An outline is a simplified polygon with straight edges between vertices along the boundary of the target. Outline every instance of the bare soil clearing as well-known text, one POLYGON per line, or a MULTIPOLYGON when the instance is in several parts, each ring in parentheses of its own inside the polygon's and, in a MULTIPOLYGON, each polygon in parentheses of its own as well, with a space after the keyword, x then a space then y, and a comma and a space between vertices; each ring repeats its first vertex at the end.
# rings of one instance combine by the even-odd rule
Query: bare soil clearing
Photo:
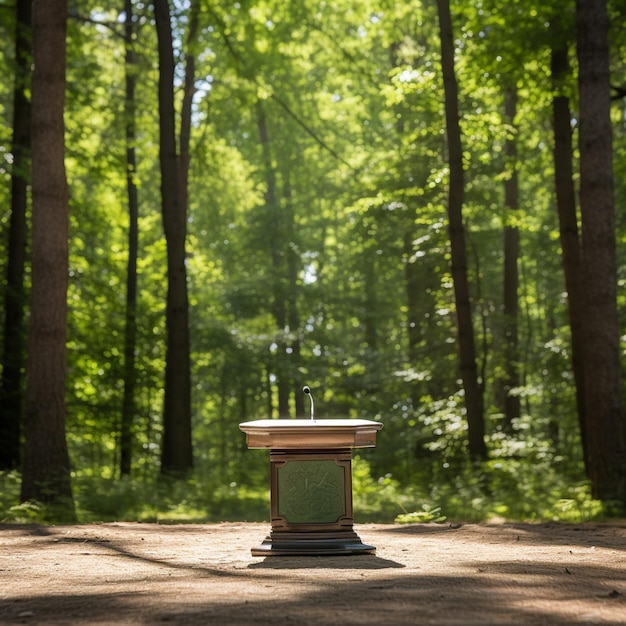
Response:
POLYGON ((116 523, 79 526, 0 525, 0 624, 91 625, 111 624, 130 625, 169 623, 185 625, 271 624, 275 625, 320 624, 451 625, 626 624, 626 522, 607 524, 562 525, 558 524, 448 525, 359 525, 355 527, 363 542, 377 547, 376 555, 310 557, 251 557, 250 549, 259 545, 269 530, 269 524, 234 523, 166 526, 155 524, 116 523))

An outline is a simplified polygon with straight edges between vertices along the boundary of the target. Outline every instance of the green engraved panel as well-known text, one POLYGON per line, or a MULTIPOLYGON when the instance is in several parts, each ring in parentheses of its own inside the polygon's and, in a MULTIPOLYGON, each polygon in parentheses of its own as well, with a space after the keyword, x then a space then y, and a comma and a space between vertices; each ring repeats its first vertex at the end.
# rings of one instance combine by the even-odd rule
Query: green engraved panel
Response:
POLYGON ((278 486, 278 514, 292 524, 317 523, 333 523, 346 514, 345 505, 345 467, 336 464, 333 460, 292 460, 277 468, 278 486))

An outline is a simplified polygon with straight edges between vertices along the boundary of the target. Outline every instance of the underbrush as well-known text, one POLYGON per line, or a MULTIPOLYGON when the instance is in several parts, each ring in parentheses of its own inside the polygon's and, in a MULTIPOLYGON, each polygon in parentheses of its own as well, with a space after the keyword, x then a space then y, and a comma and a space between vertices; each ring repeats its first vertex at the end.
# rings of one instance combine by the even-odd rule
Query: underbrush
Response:
MULTIPOLYGON (((75 504, 78 521, 82 523, 116 521, 131 521, 165 523, 191 523, 229 521, 263 521, 268 519, 269 503, 269 492, 234 483, 216 485, 212 482, 198 477, 177 480, 158 476, 141 479, 111 479, 77 474, 72 477, 75 504)), ((44 505, 36 502, 19 503, 19 473, 0 473, 0 522, 24 523, 52 521, 44 505)))
MULTIPOLYGON (((592 499, 587 483, 564 478, 557 463, 509 459, 460 468, 426 472, 416 477, 411 486, 402 485, 389 474, 378 477, 373 476, 368 461, 356 454, 352 466, 353 482, 354 518, 357 523, 491 522, 516 521, 580 523, 624 514, 622 509, 592 499)), ((225 521, 269 522, 269 486, 250 486, 233 482, 224 484, 199 474, 183 480, 166 479, 157 475, 145 478, 109 479, 77 472, 72 479, 77 518, 79 522, 134 521, 166 523, 201 523, 225 521)), ((20 474, 16 472, 0 473, 0 523, 54 522, 44 505, 34 502, 19 503, 20 474)))
POLYGON ((460 469, 445 468, 436 472, 426 471, 415 478, 413 485, 408 487, 400 485, 390 474, 375 479, 371 479, 367 461, 357 457, 353 465, 354 504, 355 518, 359 521, 409 523, 440 522, 496 522, 509 521, 578 523, 623 515, 624 511, 613 503, 603 503, 592 498, 588 484, 584 481, 567 478, 558 472, 562 469, 553 460, 541 462, 537 459, 510 459, 505 462, 495 461, 466 466, 460 469))

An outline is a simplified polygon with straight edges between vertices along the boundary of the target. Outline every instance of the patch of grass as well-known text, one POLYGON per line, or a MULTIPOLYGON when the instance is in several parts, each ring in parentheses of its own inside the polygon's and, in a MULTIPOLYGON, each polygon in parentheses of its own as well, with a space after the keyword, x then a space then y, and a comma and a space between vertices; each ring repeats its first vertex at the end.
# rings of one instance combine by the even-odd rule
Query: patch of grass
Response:
POLYGON ((516 521, 537 522, 556 521, 568 523, 577 523, 602 520, 612 516, 614 511, 606 504, 592 498, 588 484, 584 481, 569 480, 558 472, 558 465, 527 459, 510 459, 505 463, 490 461, 481 465, 467 466, 461 471, 451 472, 446 481, 441 474, 427 489, 414 491, 415 502, 394 520, 399 523, 409 523, 419 521, 439 521, 443 519, 468 522, 516 521))
POLYGON ((86 479, 77 478, 74 482, 78 510, 81 521, 138 521, 168 523, 194 523, 237 520, 260 521, 269 518, 269 493, 234 483, 216 485, 213 481, 199 477, 177 480, 156 476, 146 480, 125 479, 117 480, 92 478, 86 479))
POLYGON ((20 502, 21 476, 17 471, 10 472, 0 472, 0 522, 25 524, 30 523, 59 523, 75 521, 72 504, 64 500, 46 504, 32 500, 20 502))
POLYGON ((447 517, 441 514, 441 507, 432 507, 428 504, 422 504, 422 510, 408 513, 408 511, 396 517, 394 522, 401 524, 428 523, 441 523, 446 521, 447 517))

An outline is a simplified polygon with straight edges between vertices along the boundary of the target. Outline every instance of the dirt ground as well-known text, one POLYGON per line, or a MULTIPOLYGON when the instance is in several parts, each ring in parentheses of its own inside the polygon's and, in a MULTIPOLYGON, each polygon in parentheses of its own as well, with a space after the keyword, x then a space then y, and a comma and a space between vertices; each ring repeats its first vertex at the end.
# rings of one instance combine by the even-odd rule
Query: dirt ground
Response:
POLYGON ((626 521, 612 524, 559 525, 555 524, 449 525, 355 525, 363 542, 377 547, 376 555, 284 557, 251 557, 250 549, 259 545, 269 531, 269 524, 228 523, 204 525, 174 525, 119 523, 78 526, 40 526, 0 525, 0 624, 92 625, 105 624, 135 625, 168 623, 186 625, 272 624, 276 625, 323 624, 447 625, 626 624, 626 521))

